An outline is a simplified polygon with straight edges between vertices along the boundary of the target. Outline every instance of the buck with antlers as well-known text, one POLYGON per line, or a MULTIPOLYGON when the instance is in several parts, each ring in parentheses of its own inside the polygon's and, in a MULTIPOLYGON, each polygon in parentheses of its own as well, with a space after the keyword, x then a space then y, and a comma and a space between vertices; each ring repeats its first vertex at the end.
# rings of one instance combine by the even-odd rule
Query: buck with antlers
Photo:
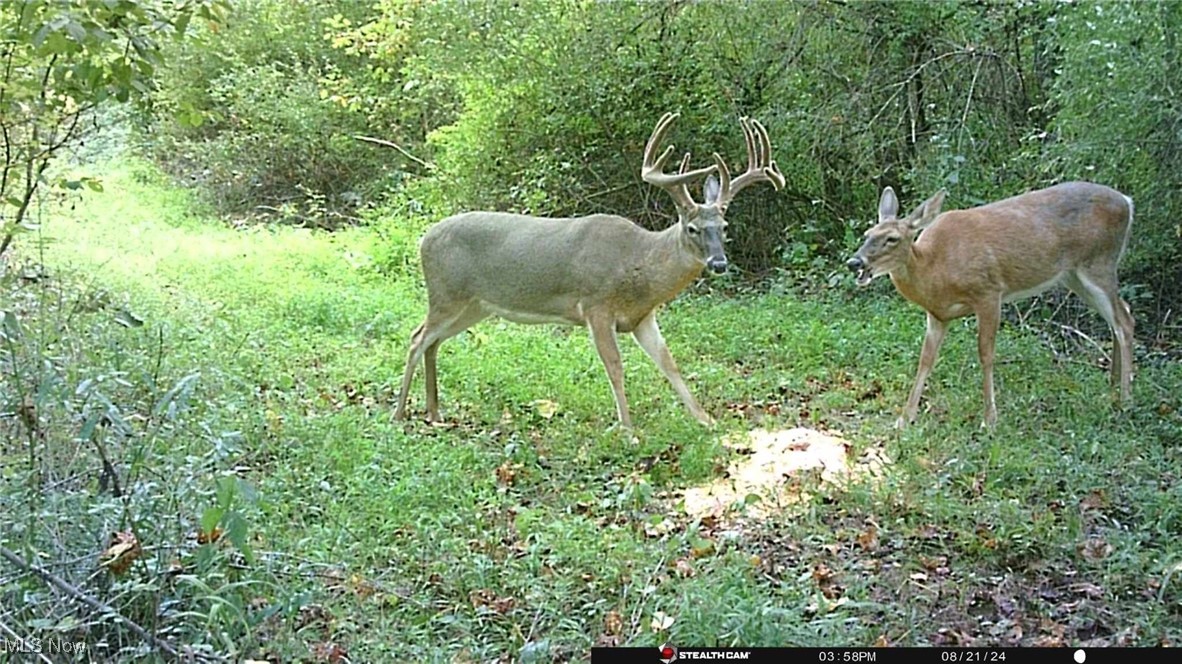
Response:
POLYGON ((659 149, 677 114, 663 115, 643 150, 642 180, 670 193, 677 210, 679 222, 661 232, 649 231, 620 216, 596 215, 574 218, 546 218, 494 212, 469 212, 444 219, 429 229, 419 245, 428 298, 426 320, 413 332, 394 418, 405 419, 408 393, 417 364, 424 360, 427 418, 439 420, 436 368, 438 345, 491 315, 526 324, 550 323, 587 326, 613 389, 620 424, 631 427, 616 333, 629 331, 669 381, 694 418, 709 425, 713 420, 691 395, 667 347, 656 320, 656 309, 676 296, 707 268, 718 274, 728 270, 725 252, 725 209, 740 189, 765 180, 779 190, 785 183, 772 157, 766 129, 755 120, 741 119, 748 152, 747 171, 733 180, 723 159, 715 152, 713 165, 689 171, 690 156, 687 152, 676 174, 662 171, 674 148, 659 149), (694 202, 687 185, 704 177, 704 203, 694 202))
POLYGON ((1069 182, 970 209, 941 212, 945 191, 939 192, 902 219, 897 219, 898 201, 890 186, 883 191, 879 206, 879 223, 866 232, 864 244, 846 264, 855 273, 858 286, 867 286, 875 277, 888 274, 901 295, 927 309, 927 327, 914 386, 896 426, 902 427, 915 419, 925 382, 936 359, 950 321, 973 313, 977 316, 979 357, 984 376, 985 425, 993 426, 997 419, 993 378, 994 350, 1003 302, 1030 296, 1062 283, 1100 313, 1113 331, 1114 345, 1111 361, 1111 381, 1118 385, 1121 403, 1131 400, 1132 349, 1134 322, 1127 304, 1118 294, 1117 265, 1127 244, 1133 217, 1133 200, 1110 187, 1084 182, 1069 182))

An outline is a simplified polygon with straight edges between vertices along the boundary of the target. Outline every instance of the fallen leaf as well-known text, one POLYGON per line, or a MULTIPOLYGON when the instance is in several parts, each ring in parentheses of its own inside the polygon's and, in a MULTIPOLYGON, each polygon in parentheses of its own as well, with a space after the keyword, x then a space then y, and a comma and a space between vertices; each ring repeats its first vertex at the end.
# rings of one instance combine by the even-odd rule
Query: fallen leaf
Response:
POLYGON ((106 567, 115 575, 121 575, 126 572, 134 560, 140 556, 141 550, 137 539, 132 531, 113 532, 111 544, 100 557, 100 565, 106 567))
POLYGON ((819 584, 825 583, 831 580, 833 576, 832 570, 822 563, 820 563, 814 567, 812 574, 812 578, 819 584))
POLYGON ((873 646, 874 647, 882 648, 886 648, 891 646, 890 642, 885 633, 878 636, 873 646))
POLYGON ((325 662, 329 664, 339 664, 348 661, 348 656, 346 652, 340 645, 330 642, 316 644, 312 646, 312 651, 314 659, 319 662, 325 662))
POLYGON ((623 629, 623 621, 619 612, 613 610, 606 613, 604 621, 604 631, 606 635, 613 636, 617 636, 621 634, 623 629))
POLYGON ((1104 508, 1108 502, 1102 489, 1097 489, 1088 493, 1080 502, 1080 506, 1082 510, 1100 510, 1104 508))
POLYGON ((1094 562, 1104 559, 1113 552, 1114 548, 1103 539, 1098 537, 1092 537, 1077 546, 1077 552, 1084 558, 1089 561, 1094 562))
POLYGON ((522 467, 521 464, 515 464, 510 461, 506 461, 497 467, 495 472, 498 483, 505 486, 509 486, 513 485, 517 476, 518 470, 522 467))
POLYGON ((873 523, 868 526, 866 530, 858 535, 856 539, 858 545, 865 551, 873 551, 878 547, 877 528, 873 523))
POLYGON ((687 559, 682 558, 677 560, 675 564, 675 571, 677 575, 683 578, 695 577, 696 571, 687 559))
POLYGON ((548 420, 554 417, 559 408, 558 404, 550 400, 542 399, 540 400, 535 400, 530 404, 541 417, 548 420))
POLYGON ((213 529, 207 532, 203 531, 198 532, 196 537, 197 543, 203 545, 217 542, 221 537, 223 533, 222 529, 218 527, 214 527, 213 529))
POLYGON ((662 611, 656 611, 651 619, 650 626, 654 632, 661 632, 670 628, 675 623, 675 618, 662 611))

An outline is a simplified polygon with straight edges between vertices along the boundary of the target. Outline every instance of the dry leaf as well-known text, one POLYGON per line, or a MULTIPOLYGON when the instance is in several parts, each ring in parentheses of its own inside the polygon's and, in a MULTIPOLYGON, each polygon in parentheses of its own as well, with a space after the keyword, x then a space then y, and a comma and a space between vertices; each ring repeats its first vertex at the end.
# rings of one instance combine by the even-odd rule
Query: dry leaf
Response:
POLYGON ((1080 506, 1082 510, 1099 510, 1104 508, 1107 504, 1107 500, 1102 489, 1097 489, 1088 493, 1080 502, 1080 506))
POLYGON ((498 483, 502 485, 509 486, 513 485, 517 476, 518 470, 523 466, 520 464, 515 464, 510 461, 506 461, 497 467, 495 472, 498 483))
POLYGON ((827 583, 832 579, 833 575, 832 570, 822 563, 814 567, 812 574, 813 579, 819 584, 827 583))
POLYGON ((661 632, 670 628, 675 623, 675 618, 666 614, 662 611, 656 611, 653 616, 650 625, 654 632, 661 632))
POLYGON ((613 610, 608 612, 605 616, 604 625, 604 631, 607 636, 617 636, 621 634, 623 629, 623 621, 619 612, 613 610))
POLYGON ((1096 536, 1077 546, 1077 552, 1084 558, 1089 561, 1094 562, 1104 559, 1113 552, 1114 548, 1103 539, 1096 536))
POLYGON ((325 662, 329 664, 341 664, 349 661, 347 653, 340 645, 329 642, 324 643, 319 643, 312 646, 312 651, 315 661, 320 662, 325 662))
POLYGON ((543 400, 535 400, 530 404, 541 417, 548 420, 554 417, 559 408, 558 404, 554 401, 542 399, 543 400))
POLYGON ((140 556, 141 550, 137 539, 132 531, 125 531, 113 533, 111 543, 106 551, 100 556, 100 565, 106 567, 115 575, 121 575, 126 572, 134 560, 140 556))
POLYGON ((890 642, 886 635, 887 634, 880 634, 876 640, 873 647, 883 648, 890 647, 890 642))
POLYGON ((870 524, 866 530, 858 535, 856 539, 858 545, 865 551, 873 551, 878 547, 877 528, 874 524, 870 524))
POLYGON ((677 560, 675 564, 675 571, 677 575, 683 578, 687 578, 695 576, 696 572, 694 568, 686 559, 682 558, 677 560))
POLYGON ((207 532, 203 531, 198 531, 196 539, 198 544, 204 545, 216 542, 220 539, 223 533, 222 529, 218 527, 214 527, 212 530, 207 532))

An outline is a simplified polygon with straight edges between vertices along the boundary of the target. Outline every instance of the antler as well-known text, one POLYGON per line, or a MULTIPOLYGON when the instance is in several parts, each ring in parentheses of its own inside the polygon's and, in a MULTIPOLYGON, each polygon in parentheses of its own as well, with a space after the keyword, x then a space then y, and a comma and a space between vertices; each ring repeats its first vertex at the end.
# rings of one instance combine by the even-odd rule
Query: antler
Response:
POLYGON ((713 156, 720 176, 720 190, 718 205, 724 209, 737 193, 750 184, 761 181, 769 181, 778 192, 785 184, 785 179, 774 160, 770 158, 771 146, 767 131, 759 121, 745 117, 740 120, 744 133, 748 156, 747 171, 733 181, 724 160, 715 152, 713 156))
POLYGON ((679 114, 675 113, 666 113, 661 118, 645 147, 641 174, 643 180, 657 187, 665 190, 670 194, 678 208, 684 210, 692 209, 696 206, 687 188, 688 183, 711 173, 719 167, 714 165, 689 171, 690 153, 684 155, 677 174, 664 173, 662 169, 665 163, 674 150, 674 146, 670 145, 658 156, 654 157, 656 150, 663 141, 668 129, 679 114))

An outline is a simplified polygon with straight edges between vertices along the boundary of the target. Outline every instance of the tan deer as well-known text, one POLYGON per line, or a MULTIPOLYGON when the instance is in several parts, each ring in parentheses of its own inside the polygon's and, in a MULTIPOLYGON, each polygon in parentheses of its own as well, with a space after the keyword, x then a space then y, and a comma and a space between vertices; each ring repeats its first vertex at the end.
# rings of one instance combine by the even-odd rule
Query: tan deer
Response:
POLYGON ((755 120, 741 119, 748 152, 747 171, 733 180, 725 163, 715 152, 713 165, 689 171, 690 156, 687 152, 676 174, 662 171, 674 147, 658 150, 677 114, 664 114, 644 148, 641 179, 671 194, 680 221, 660 233, 647 230, 622 217, 601 214, 575 218, 546 218, 494 212, 470 212, 446 218, 429 229, 420 243, 420 255, 428 296, 428 311, 425 321, 413 332, 394 418, 405 419, 408 393, 417 363, 424 360, 427 418, 439 420, 436 371, 438 345, 491 315, 526 324, 550 323, 586 326, 608 374, 621 425, 631 427, 616 333, 630 333, 661 370, 692 415, 705 425, 714 422, 691 395, 656 324, 656 308, 674 298, 708 267, 716 274, 727 271, 724 212, 734 196, 750 184, 767 180, 778 191, 785 183, 773 159, 766 129, 755 120), (705 203, 695 203, 688 189, 688 183, 704 178, 705 203))
POLYGON ((1117 266, 1127 244, 1133 217, 1133 200, 1110 187, 1084 182, 1068 182, 970 209, 941 212, 945 191, 941 190, 901 220, 897 218, 898 202, 893 190, 887 186, 880 199, 878 224, 865 233, 865 241, 846 266, 856 273, 856 283, 862 287, 886 273, 903 296, 927 310, 927 327, 914 386, 896 426, 902 427, 914 420, 925 384, 951 321, 973 313, 977 316, 979 357, 983 373, 984 423, 992 428, 997 419, 993 378, 995 339, 1000 321, 1002 303, 1036 294, 1062 283, 1100 313, 1111 327, 1115 342, 1111 360, 1111 381, 1118 384, 1121 404, 1130 402, 1134 322, 1127 304, 1118 294, 1117 266))

